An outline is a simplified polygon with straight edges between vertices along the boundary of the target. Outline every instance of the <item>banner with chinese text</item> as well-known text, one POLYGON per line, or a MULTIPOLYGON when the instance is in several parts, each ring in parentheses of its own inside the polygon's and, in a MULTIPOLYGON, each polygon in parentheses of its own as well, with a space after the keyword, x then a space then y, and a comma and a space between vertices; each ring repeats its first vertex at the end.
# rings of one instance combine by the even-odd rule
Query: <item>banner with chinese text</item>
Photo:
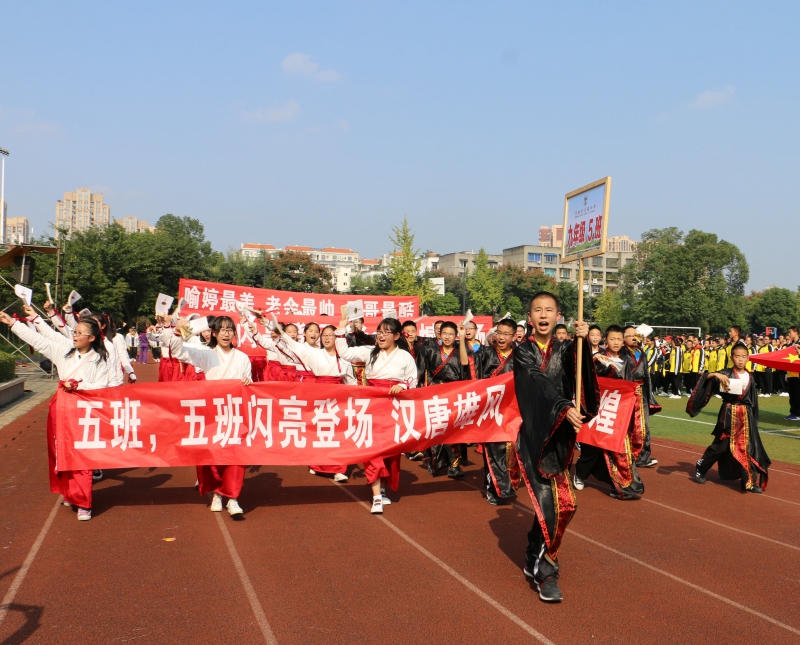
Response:
POLYGON ((426 449, 434 444, 515 441, 521 422, 511 373, 496 378, 453 383, 390 395, 384 388, 277 382, 243 385, 238 381, 206 381, 140 384, 70 393, 59 390, 56 396, 56 458, 58 470, 209 465, 259 465, 358 464, 376 457, 426 449))
POLYGON ((634 409, 636 397, 634 391, 638 385, 636 382, 604 377, 597 378, 602 395, 598 415, 583 425, 577 439, 581 443, 586 443, 597 447, 615 452, 625 452, 624 443, 634 409))

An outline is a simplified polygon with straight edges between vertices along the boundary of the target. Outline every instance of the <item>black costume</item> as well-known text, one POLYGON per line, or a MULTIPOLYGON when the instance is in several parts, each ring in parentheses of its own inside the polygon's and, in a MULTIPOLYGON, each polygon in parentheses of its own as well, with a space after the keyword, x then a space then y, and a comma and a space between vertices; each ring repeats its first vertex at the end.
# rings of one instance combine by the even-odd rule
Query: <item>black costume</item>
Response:
MULTIPOLYGON (((494 505, 502 504, 504 499, 514 499, 519 484, 520 476, 519 466, 512 444, 508 442, 491 442, 481 444, 484 462, 484 481, 487 501, 494 505)), ((513 369, 513 349, 509 348, 507 355, 504 359, 495 347, 486 345, 479 348, 474 354, 470 351, 470 375, 478 379, 491 378, 509 372, 513 369)))
MULTIPOLYGON (((707 404, 713 394, 721 394, 722 402, 717 421, 713 431, 714 441, 706 450, 696 466, 697 473, 702 479, 714 464, 718 462, 720 479, 729 480, 740 478, 743 490, 761 489, 753 492, 765 491, 768 481, 768 469, 771 462, 761 442, 758 430, 758 402, 754 380, 751 374, 746 388, 741 395, 727 393, 720 388, 718 379, 709 377, 709 373, 703 373, 689 399, 686 410, 690 416, 695 417, 707 404)), ((732 367, 717 372, 737 381, 740 377, 732 367)))
MULTIPOLYGON (((551 339, 543 351, 534 340, 525 341, 514 350, 513 357, 516 395, 522 418, 522 423, 516 445, 517 457, 536 512, 536 519, 528 536, 528 546, 526 550, 526 568, 538 583, 559 572, 557 553, 566 528, 576 509, 576 501, 569 474, 576 437, 575 430, 565 418, 574 396, 577 357, 576 344, 569 340, 561 342, 551 339)), ((582 377, 581 410, 591 417, 597 414, 600 395, 593 367, 590 347, 584 338, 581 369, 582 377)))
MULTIPOLYGON (((575 476, 581 479, 588 479, 591 474, 601 481, 612 486, 616 494, 623 498, 638 497, 644 493, 644 484, 640 478, 636 465, 644 443, 643 408, 650 407, 642 405, 641 396, 637 398, 625 438, 625 452, 614 452, 581 442, 581 455, 575 467, 575 476)), ((643 360, 638 364, 631 353, 623 348, 618 357, 613 357, 608 354, 597 353, 594 357, 595 369, 598 376, 634 381, 634 370, 640 378, 647 365, 642 369, 643 360)))
MULTIPOLYGON (((428 385, 435 385, 463 380, 464 368, 461 364, 459 349, 457 342, 452 348, 449 355, 445 355, 443 347, 436 345, 429 344, 424 348, 428 378, 428 385)), ((460 468, 462 461, 462 452, 457 444, 434 445, 430 449, 430 460, 428 468, 429 473, 435 476, 440 469, 448 468, 448 476, 464 477, 464 475, 460 468)))

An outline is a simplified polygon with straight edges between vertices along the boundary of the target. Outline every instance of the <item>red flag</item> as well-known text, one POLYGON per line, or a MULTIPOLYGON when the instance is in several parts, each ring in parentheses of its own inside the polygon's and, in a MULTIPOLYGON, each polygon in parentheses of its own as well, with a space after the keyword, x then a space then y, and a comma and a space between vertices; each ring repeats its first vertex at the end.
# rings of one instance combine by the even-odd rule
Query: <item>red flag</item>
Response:
POLYGON ((791 372, 800 372, 800 359, 796 345, 782 350, 771 352, 755 354, 750 355, 749 360, 754 363, 766 366, 774 369, 791 372))
POLYGON ((598 415, 583 425, 577 439, 580 443, 584 443, 615 452, 625 452, 624 443, 634 408, 636 396, 634 392, 639 383, 631 381, 604 377, 598 377, 599 388, 602 393, 600 408, 598 415))

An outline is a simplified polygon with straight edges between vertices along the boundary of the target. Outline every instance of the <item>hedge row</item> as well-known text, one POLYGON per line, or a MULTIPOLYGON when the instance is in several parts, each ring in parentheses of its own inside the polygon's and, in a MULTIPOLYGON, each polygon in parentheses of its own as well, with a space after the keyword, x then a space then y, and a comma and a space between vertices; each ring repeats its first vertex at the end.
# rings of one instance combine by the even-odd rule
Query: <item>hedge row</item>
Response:
POLYGON ((15 360, 13 356, 4 352, 0 352, 0 382, 4 382, 12 380, 15 378, 15 360))

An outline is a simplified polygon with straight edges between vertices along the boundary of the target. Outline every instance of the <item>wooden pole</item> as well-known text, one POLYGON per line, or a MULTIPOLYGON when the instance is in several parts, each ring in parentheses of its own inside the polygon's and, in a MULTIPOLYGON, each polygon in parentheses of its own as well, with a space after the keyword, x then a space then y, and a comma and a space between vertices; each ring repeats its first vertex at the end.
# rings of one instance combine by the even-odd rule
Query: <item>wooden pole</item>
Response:
MULTIPOLYGON (((576 409, 579 414, 581 413, 582 372, 582 362, 583 344, 577 336, 575 336, 575 341, 577 345, 576 387, 575 398, 576 409)), ((578 308, 577 321, 583 321, 584 297, 583 283, 584 275, 584 262, 582 254, 579 254, 578 261, 579 281, 578 308)))

